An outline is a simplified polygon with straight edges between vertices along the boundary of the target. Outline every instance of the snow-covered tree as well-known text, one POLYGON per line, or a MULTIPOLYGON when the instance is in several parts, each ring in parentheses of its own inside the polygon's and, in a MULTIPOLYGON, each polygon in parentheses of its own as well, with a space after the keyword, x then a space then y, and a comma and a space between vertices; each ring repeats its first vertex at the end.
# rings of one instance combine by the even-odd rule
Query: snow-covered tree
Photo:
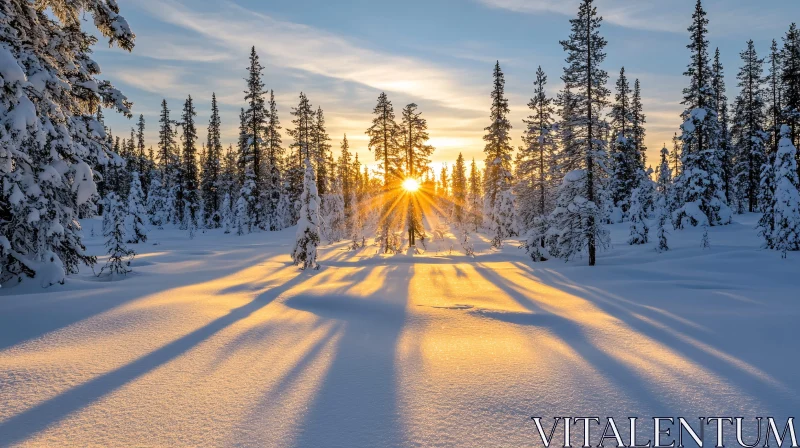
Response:
POLYGON ((399 140, 399 128, 395 121, 395 115, 392 104, 385 93, 381 93, 373 111, 374 117, 371 125, 366 132, 369 137, 368 149, 374 150, 376 159, 379 163, 379 167, 383 172, 382 209, 380 213, 379 236, 381 249, 384 253, 389 251, 389 239, 392 227, 396 220, 394 210, 392 206, 392 190, 398 186, 404 158, 401 152, 399 140))
POLYGON ((332 172, 328 162, 331 155, 331 151, 330 138, 326 129, 326 124, 322 108, 318 106, 317 110, 313 115, 311 134, 311 141, 312 145, 311 152, 316 172, 318 192, 324 200, 324 195, 326 195, 330 186, 332 172))
POLYGON ((143 201, 143 193, 138 172, 133 172, 131 178, 131 183, 127 200, 127 204, 126 215, 124 220, 125 228, 125 237, 127 243, 138 243, 147 241, 147 227, 146 229, 147 213, 143 201))
POLYGON ((160 118, 159 140, 158 147, 158 161, 160 166, 161 176, 160 183, 165 192, 166 201, 164 201, 165 209, 162 211, 166 218, 166 222, 173 223, 178 222, 179 216, 182 212, 178 209, 182 207, 180 196, 180 162, 176 140, 175 122, 170 117, 170 112, 166 100, 162 100, 160 118))
MULTIPOLYGON (((290 172, 289 176, 290 180, 289 191, 290 199, 292 204, 298 204, 303 188, 304 170, 304 161, 306 157, 310 157, 313 149, 313 139, 315 116, 312 106, 306 95, 300 91, 299 101, 298 105, 292 109, 291 114, 293 117, 292 122, 294 128, 288 130, 289 135, 293 137, 293 142, 290 146, 293 152, 290 158, 290 172)), ((299 209, 295 206, 295 216, 299 209)), ((296 222, 297 216, 294 217, 296 222)))
POLYGON ((220 210, 220 222, 225 234, 230 234, 235 220, 235 216, 232 209, 230 194, 226 193, 223 198, 220 210))
POLYGON ((484 218, 491 223, 493 220, 492 213, 497 209, 496 205, 498 194, 511 189, 511 156, 513 151, 510 132, 512 127, 508 118, 509 112, 508 100, 505 96, 505 77, 497 60, 493 73, 493 88, 491 94, 490 125, 485 128, 486 134, 484 135, 486 160, 486 165, 484 179, 484 218))
POLYGON ((596 248, 604 249, 610 245, 610 239, 608 231, 602 226, 603 218, 603 213, 596 203, 588 200, 585 196, 587 180, 585 170, 572 170, 565 176, 558 192, 556 206, 550 217, 550 227, 547 239, 548 251, 551 255, 570 260, 588 251, 590 244, 594 244, 596 248))
POLYGON ((215 93, 212 93, 211 114, 208 127, 208 133, 206 147, 206 153, 203 162, 203 168, 200 183, 203 202, 203 222, 210 228, 219 228, 221 224, 220 207, 220 200, 221 196, 219 191, 222 158, 221 129, 221 121, 215 93))
POLYGON ((42 284, 63 283, 65 275, 77 272, 79 263, 94 265, 96 257, 86 254, 77 217, 80 209, 93 208, 98 197, 93 167, 104 166, 113 158, 105 130, 95 115, 99 105, 115 109, 130 118, 131 103, 107 81, 98 79, 100 67, 91 57, 91 48, 97 41, 95 34, 81 29, 88 17, 101 36, 107 38, 109 45, 132 51, 135 37, 114 1, 88 0, 76 2, 6 0, 0 3, 0 186, 0 252, 0 282, 20 281, 23 276, 40 278, 42 284))
POLYGON ((723 189, 722 168, 719 158, 719 122, 717 116, 714 91, 711 86, 712 72, 709 62, 707 32, 708 21, 700 0, 696 4, 692 25, 688 29, 691 35, 690 49, 692 56, 685 75, 689 78, 690 84, 684 91, 683 103, 687 109, 682 113, 681 138, 682 148, 681 161, 682 169, 676 180, 677 191, 680 192, 679 206, 673 216, 675 227, 700 226, 705 222, 712 226, 729 224, 731 220, 731 212, 726 202, 723 189))
POLYGON ((726 87, 724 79, 724 69, 721 61, 719 48, 717 48, 715 54, 712 66, 712 73, 711 86, 714 92, 714 98, 719 125, 719 133, 718 156, 721 166, 721 176, 723 184, 723 190, 726 200, 729 205, 733 202, 734 198, 735 168, 735 151, 733 146, 730 125, 730 120, 728 110, 728 99, 726 93, 726 87))
POLYGON ((468 204, 468 209, 471 223, 475 231, 477 231, 483 221, 482 210, 483 205, 482 194, 482 182, 481 175, 478 169, 474 157, 470 166, 470 172, 468 180, 468 192, 467 196, 468 204))
POLYGON ((336 179, 327 194, 322 197, 321 218, 320 224, 321 226, 321 236, 329 242, 337 242, 346 237, 346 222, 344 198, 342 192, 341 181, 336 179))
POLYGON ((757 56, 754 43, 751 39, 747 44, 747 49, 741 53, 743 65, 737 76, 740 92, 735 101, 735 116, 732 131, 736 154, 735 177, 736 199, 737 212, 742 213, 746 210, 753 213, 759 209, 758 198, 761 168, 765 161, 765 154, 769 135, 765 132, 766 120, 762 70, 763 60, 757 56))
POLYGON ((292 252, 292 259, 295 265, 300 265, 303 270, 309 268, 318 269, 317 256, 317 249, 320 243, 320 234, 319 197, 317 193, 317 189, 314 170, 308 156, 305 161, 304 189, 301 198, 301 207, 296 236, 295 246, 292 252))
POLYGON ((629 245, 639 245, 649 243, 649 229, 646 221, 647 215, 645 208, 643 197, 643 187, 638 187, 633 190, 630 199, 629 217, 630 223, 630 235, 628 241, 629 245))
POLYGON ((236 203, 235 222, 236 234, 241 236, 249 232, 251 219, 249 213, 247 202, 244 197, 240 196, 236 203))
POLYGON ((104 230, 104 236, 106 239, 106 246, 109 257, 105 266, 101 269, 100 274, 107 271, 113 276, 121 274, 124 275, 130 272, 130 262, 135 255, 135 251, 127 247, 125 243, 125 225, 126 211, 124 206, 117 197, 114 192, 110 192, 105 200, 106 208, 108 215, 108 226, 104 230))
POLYGON ((150 193, 147 198, 146 208, 148 217, 150 224, 160 229, 163 229, 163 225, 169 222, 167 212, 167 201, 168 199, 162 186, 159 176, 152 176, 149 189, 150 193))
POLYGON ((466 167, 463 155, 460 152, 452 171, 452 198, 454 213, 453 211, 454 220, 459 226, 465 223, 465 208, 467 192, 467 184, 466 167))
POLYGON ((798 152, 791 139, 791 129, 788 125, 784 125, 781 130, 781 138, 775 162, 775 187, 773 217, 774 215, 774 229, 772 238, 775 249, 782 252, 783 256, 786 257, 786 252, 800 250, 800 194, 798 190, 800 184, 798 180, 796 156, 798 152))
POLYGON ((524 121, 526 125, 523 137, 523 145, 517 153, 515 168, 515 184, 514 189, 516 196, 518 225, 521 233, 525 233, 533 227, 536 218, 541 217, 551 210, 553 190, 551 167, 555 162, 556 147, 553 132, 553 100, 547 96, 545 89, 547 78, 541 66, 537 69, 534 94, 528 104, 531 114, 524 121))
POLYGON ((593 0, 581 0, 577 17, 570 20, 571 32, 569 39, 561 42, 562 47, 568 53, 562 79, 572 96, 571 113, 567 120, 572 133, 574 145, 563 150, 573 152, 566 157, 579 160, 581 168, 566 175, 559 192, 558 206, 551 224, 558 228, 563 224, 570 228, 560 231, 560 252, 568 259, 584 248, 588 253, 589 265, 596 265, 596 250, 606 246, 607 232, 602 228, 605 217, 603 206, 604 196, 602 175, 604 171, 605 146, 601 131, 605 126, 600 119, 600 114, 606 103, 610 91, 605 87, 608 75, 601 67, 606 55, 604 49, 607 42, 599 33, 602 19, 597 13, 593 0))
POLYGON ((194 118, 196 114, 191 96, 189 96, 185 103, 182 116, 181 126, 183 131, 182 136, 183 149, 182 150, 182 195, 184 211, 183 216, 182 228, 189 230, 191 238, 198 227, 200 202, 198 187, 198 166, 196 158, 196 146, 197 134, 194 122, 194 118))
POLYGON ((273 91, 270 91, 270 97, 268 101, 269 111, 267 124, 265 132, 266 159, 269 170, 267 184, 265 188, 266 200, 266 220, 270 231, 276 231, 285 227, 282 214, 292 211, 291 208, 282 208, 281 199, 286 193, 283 188, 283 159, 285 150, 282 146, 282 138, 280 132, 281 127, 273 91))
POLYGON ((656 201, 656 208, 655 212, 656 216, 656 223, 657 227, 656 232, 656 236, 658 239, 658 244, 656 248, 657 252, 663 252, 669 250, 666 226, 669 221, 670 212, 667 203, 667 197, 665 196, 659 195, 656 201))
POLYGON ((627 213, 632 201, 631 195, 638 185, 638 174, 641 168, 639 164, 639 159, 632 137, 632 111, 630 93, 630 87, 623 66, 616 84, 616 96, 610 113, 612 132, 614 139, 611 154, 611 175, 610 192, 614 207, 618 208, 620 213, 615 221, 619 221, 627 213))
POLYGON ((778 145, 780 138, 780 132, 782 117, 782 88, 783 88, 781 76, 781 53, 778 47, 777 41, 773 38, 770 49, 770 54, 767 60, 768 72, 767 81, 768 125, 768 130, 770 134, 770 142, 768 154, 773 155, 777 153, 778 145))
POLYGON ((265 96, 264 84, 262 79, 263 67, 253 46, 250 53, 247 82, 247 88, 245 92, 245 100, 248 106, 243 115, 244 119, 243 126, 246 139, 248 162, 246 169, 249 182, 247 200, 253 226, 264 229, 268 228, 263 205, 262 188, 265 184, 265 175, 262 171, 263 167, 262 163, 264 148, 264 132, 267 127, 268 113, 265 96))
POLYGON ((796 23, 792 23, 789 30, 785 35, 783 39, 781 80, 783 85, 782 104, 783 108, 782 117, 783 122, 790 127, 790 139, 796 147, 800 142, 800 29, 798 29, 796 23))
POLYGON ((513 193, 509 188, 505 190, 497 192, 498 196, 495 201, 495 205, 491 215, 490 230, 492 247, 498 248, 502 247, 503 241, 508 238, 516 235, 515 210, 514 198, 513 193))

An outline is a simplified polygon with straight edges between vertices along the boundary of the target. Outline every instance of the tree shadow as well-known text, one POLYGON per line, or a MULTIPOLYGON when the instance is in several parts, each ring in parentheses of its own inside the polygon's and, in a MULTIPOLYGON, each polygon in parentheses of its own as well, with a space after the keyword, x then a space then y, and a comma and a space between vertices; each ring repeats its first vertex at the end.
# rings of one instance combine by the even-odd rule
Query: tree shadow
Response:
MULTIPOLYGON (((0 297, 0 351, 28 341, 36 339, 50 333, 165 290, 165 284, 161 281, 146 281, 130 282, 125 285, 125 291, 120 293, 118 288, 111 288, 108 282, 87 282, 78 277, 70 279, 65 287, 52 287, 24 297, 13 295, 0 297)), ((216 280, 233 274, 243 269, 265 261, 275 255, 268 254, 247 258, 221 269, 216 264, 214 269, 186 272, 173 277, 169 283, 169 289, 173 289, 216 280)), ((236 292, 233 287, 231 292, 236 292)))
POLYGON ((591 342, 580 324, 569 319, 555 314, 538 304, 531 296, 532 291, 520 292, 519 287, 490 268, 478 263, 475 268, 476 272, 502 291, 520 305, 532 313, 532 316, 521 313, 502 313, 482 312, 478 315, 520 325, 540 326, 550 330, 589 364, 607 381, 617 385, 616 389, 630 394, 638 403, 655 412, 653 415, 666 415, 666 404, 658 399, 650 383, 642 378, 636 371, 608 354, 591 342))
POLYGON ((125 365, 72 388, 0 423, 0 440, 9 445, 21 442, 52 425, 87 407, 131 382, 177 358, 232 325, 248 317, 269 304, 282 294, 301 283, 308 277, 305 273, 300 273, 289 281, 280 286, 264 292, 246 304, 171 342, 125 365))
POLYGON ((404 439, 397 408, 396 351, 397 343, 405 322, 410 283, 414 270, 413 264, 386 267, 383 285, 374 293, 366 295, 348 294, 350 290, 366 280, 371 270, 360 271, 343 279, 351 286, 323 296, 301 295, 290 298, 283 304, 295 309, 310 312, 322 319, 340 321, 341 327, 334 357, 317 394, 309 405, 309 410, 296 441, 295 446, 387 446, 397 444, 404 439))

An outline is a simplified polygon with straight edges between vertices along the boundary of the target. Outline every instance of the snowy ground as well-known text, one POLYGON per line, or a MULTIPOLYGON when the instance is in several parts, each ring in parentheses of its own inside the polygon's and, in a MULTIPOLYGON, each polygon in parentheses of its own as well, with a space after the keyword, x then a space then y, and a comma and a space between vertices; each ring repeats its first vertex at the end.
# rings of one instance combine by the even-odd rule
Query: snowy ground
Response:
MULTIPOLYGON (((497 253, 481 241, 476 259, 467 259, 450 239, 431 244, 421 256, 375 256, 375 247, 348 253, 341 244, 323 248, 321 271, 302 273, 288 263, 293 231, 235 236, 212 231, 191 240, 177 230, 152 231, 150 243, 136 246, 135 272, 122 281, 96 280, 89 271, 70 278, 65 286, 2 289, 0 297, 0 445, 226 445, 332 447, 423 446, 541 446, 530 416, 712 416, 787 416, 799 408, 797 324, 800 313, 800 253, 783 260, 777 253, 757 249, 756 215, 746 215, 730 226, 710 230, 711 250, 700 249, 700 230, 673 232, 670 252, 656 255, 652 246, 627 247, 627 225, 612 226, 614 248, 599 255, 599 267, 584 267, 585 261, 532 264, 513 242, 497 253)), ((103 253, 101 239, 88 237, 90 251, 103 253)), ((86 232, 100 229, 100 221, 87 221, 86 232)))

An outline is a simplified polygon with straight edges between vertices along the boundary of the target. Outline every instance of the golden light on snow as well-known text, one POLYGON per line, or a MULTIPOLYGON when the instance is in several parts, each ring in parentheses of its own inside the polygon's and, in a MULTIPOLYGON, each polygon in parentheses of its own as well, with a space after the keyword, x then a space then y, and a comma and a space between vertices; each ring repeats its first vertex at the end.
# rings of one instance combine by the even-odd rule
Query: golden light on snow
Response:
POLYGON ((403 189, 407 191, 412 193, 418 191, 420 187, 420 186, 419 182, 415 179, 411 178, 408 178, 403 181, 402 185, 403 189))

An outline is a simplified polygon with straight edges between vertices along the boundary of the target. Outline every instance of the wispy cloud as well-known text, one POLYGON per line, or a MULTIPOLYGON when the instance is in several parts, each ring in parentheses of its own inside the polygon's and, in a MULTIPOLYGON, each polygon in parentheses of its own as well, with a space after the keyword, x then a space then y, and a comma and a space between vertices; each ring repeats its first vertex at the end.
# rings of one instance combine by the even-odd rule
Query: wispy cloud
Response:
POLYGON ((279 20, 267 15, 250 10, 229 2, 220 2, 217 10, 209 12, 198 12, 176 0, 142 0, 140 4, 156 18, 202 35, 215 44, 243 54, 255 43, 260 56, 267 58, 270 64, 323 76, 365 85, 375 89, 406 94, 413 97, 436 101, 445 106, 461 109, 484 110, 486 100, 481 96, 475 96, 467 86, 457 84, 464 77, 422 59, 376 51, 342 36, 302 24, 279 20))
MULTIPOLYGON (((630 28, 655 31, 678 32, 685 31, 686 17, 674 15, 668 11, 656 11, 658 2, 649 2, 625 0, 601 0, 596 3, 600 15, 608 22, 615 25, 630 28)), ((524 13, 554 13, 571 16, 577 13, 580 1, 576 0, 475 0, 489 7, 524 13)))

